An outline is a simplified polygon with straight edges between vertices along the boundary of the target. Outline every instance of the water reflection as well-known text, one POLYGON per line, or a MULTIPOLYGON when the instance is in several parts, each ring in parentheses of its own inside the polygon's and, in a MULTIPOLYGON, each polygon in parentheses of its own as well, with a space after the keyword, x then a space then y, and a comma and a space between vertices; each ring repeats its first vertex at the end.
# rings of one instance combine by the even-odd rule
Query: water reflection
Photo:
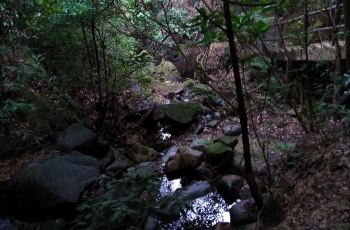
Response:
POLYGON ((172 135, 170 133, 164 132, 164 128, 161 128, 160 133, 160 139, 162 140, 166 140, 170 139, 172 135))
MULTIPOLYGON (((216 192, 211 192, 205 196, 197 199, 189 203, 188 208, 185 208, 181 213, 179 219, 174 221, 170 223, 161 223, 160 229, 211 229, 216 223, 221 222, 230 222, 229 208, 233 205, 228 206, 220 196, 216 192)), ((161 184, 160 191, 160 196, 165 196, 173 194, 177 189, 182 188, 181 179, 178 179, 170 181, 165 177, 164 177, 161 184)))

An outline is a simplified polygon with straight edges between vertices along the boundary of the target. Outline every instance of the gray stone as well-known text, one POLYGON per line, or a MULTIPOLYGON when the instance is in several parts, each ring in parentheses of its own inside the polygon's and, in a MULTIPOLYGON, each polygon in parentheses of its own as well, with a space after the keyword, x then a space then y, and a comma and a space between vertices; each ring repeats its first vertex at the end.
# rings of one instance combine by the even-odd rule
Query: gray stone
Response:
POLYGON ((98 159, 76 152, 68 154, 48 154, 33 161, 16 174, 13 180, 17 205, 28 210, 36 209, 43 211, 56 208, 60 205, 76 203, 79 199, 81 193, 87 186, 96 180, 99 175, 99 164, 97 160, 98 159))
POLYGON ((220 113, 219 112, 215 112, 213 116, 214 119, 220 120, 221 118, 220 113))
POLYGON ((197 181, 179 190, 178 195, 177 197, 181 200, 185 200, 183 201, 189 200, 193 200, 202 197, 206 195, 210 192, 212 191, 211 188, 210 184, 206 181, 197 181))
POLYGON ((255 210, 255 203, 253 199, 248 199, 237 203, 233 205, 229 211, 230 213, 231 227, 234 228, 238 226, 253 223, 257 221, 257 216, 258 216, 255 210))
POLYGON ((177 153, 178 148, 177 146, 173 146, 168 149, 166 151, 162 157, 162 162, 166 162, 177 153))
POLYGON ((239 198, 240 198, 240 191, 244 184, 244 182, 243 178, 237 175, 225 175, 220 178, 217 183, 217 189, 219 193, 223 198, 226 202, 230 204, 234 202, 239 198))
POLYGON ((210 140, 201 138, 200 139, 196 139, 192 141, 189 147, 192 149, 200 151, 205 151, 206 146, 212 143, 210 140))
POLYGON ((241 126, 239 125, 228 125, 223 128, 224 135, 229 136, 237 136, 241 134, 241 126))
POLYGON ((89 129, 82 125, 78 123, 74 123, 65 130, 59 138, 57 142, 56 149, 63 152, 70 152, 74 150, 76 150, 92 141, 96 140, 96 134, 89 129))
POLYGON ((212 128, 216 127, 219 122, 218 120, 213 120, 209 122, 208 122, 207 126, 208 124, 208 127, 212 128))
POLYGON ((213 120, 213 116, 209 114, 208 113, 205 117, 206 121, 209 122, 213 120))

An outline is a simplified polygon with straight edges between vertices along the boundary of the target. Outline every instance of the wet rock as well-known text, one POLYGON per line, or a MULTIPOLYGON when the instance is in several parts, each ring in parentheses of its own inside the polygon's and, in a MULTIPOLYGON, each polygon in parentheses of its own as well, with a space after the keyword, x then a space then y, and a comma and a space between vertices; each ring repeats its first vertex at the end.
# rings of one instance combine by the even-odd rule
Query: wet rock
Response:
POLYGON ((201 138, 200 139, 196 139, 192 141, 189 147, 192 149, 204 152, 207 145, 211 144, 212 142, 210 140, 201 138))
POLYGON ((248 199, 237 203, 232 206, 230 210, 230 214, 231 226, 233 228, 237 226, 253 223, 257 221, 257 213, 255 209, 255 203, 253 199, 248 199))
POLYGON ((171 121, 176 122, 182 124, 187 124, 191 123, 194 118, 198 113, 202 112, 202 108, 200 104, 196 102, 177 102, 179 103, 175 103, 164 105, 162 105, 158 106, 158 113, 155 117, 155 120, 158 120, 162 118, 165 118, 171 121))
POLYGON ((239 125, 233 125, 232 124, 225 126, 223 129, 224 135, 229 136, 237 136, 241 134, 241 126, 239 125))
POLYGON ((97 135, 92 131, 84 126, 78 123, 74 123, 65 130, 60 136, 57 141, 56 148, 57 150, 68 153, 74 150, 99 158, 103 157, 106 152, 107 152, 109 147, 108 144, 104 143, 97 139, 97 135))
POLYGON ((166 164, 164 170, 168 178, 176 178, 189 173, 190 172, 194 171, 195 169, 200 163, 202 159, 203 155, 203 153, 194 149, 186 148, 181 147, 180 149, 179 147, 177 154, 169 159, 169 160, 166 164))
POLYGON ((219 122, 218 120, 213 120, 209 122, 208 122, 207 126, 208 124, 208 127, 212 128, 216 127, 219 122))
POLYGON ((220 113, 219 112, 215 112, 213 116, 214 119, 220 120, 221 118, 220 113))
POLYGON ((76 152, 68 154, 48 154, 33 161, 16 174, 13 180, 13 207, 20 213, 43 215, 55 213, 63 210, 62 207, 69 207, 77 202, 83 190, 90 184, 96 180, 99 175, 99 163, 95 158, 76 152))
POLYGON ((183 201, 189 200, 193 200, 202 197, 206 195, 210 192, 212 191, 210 184, 206 181, 197 181, 179 190, 177 197, 181 200, 185 200, 183 201))
POLYGON ((213 116, 209 114, 208 113, 205 117, 206 121, 209 122, 213 120, 213 116))
POLYGON ((237 139, 232 137, 233 136, 224 136, 220 137, 214 140, 215 142, 219 142, 231 147, 233 150, 234 148, 238 143, 238 140, 237 139))
POLYGON ((11 221, 10 219, 6 218, 0 218, 0 230, 17 230, 19 229, 18 226, 14 225, 11 221))
POLYGON ((175 219, 180 217, 180 213, 183 206, 184 202, 189 202, 196 199, 200 198, 206 195, 212 191, 210 184, 206 181, 196 181, 185 187, 178 189, 173 196, 174 198, 168 203, 163 208, 160 213, 165 217, 172 218, 170 219, 175 219))
POLYGON ((153 161, 158 157, 161 155, 158 152, 151 148, 143 145, 139 143, 135 143, 127 150, 126 155, 131 159, 137 163, 140 163, 149 161, 153 161))
POLYGON ((216 185, 218 193, 222 196, 225 201, 230 204, 234 202, 239 198, 240 198, 240 191, 244 184, 244 182, 243 178, 237 175, 226 175, 221 177, 218 181, 216 185))
POLYGON ((177 153, 178 149, 178 147, 177 146, 173 146, 168 149, 166 151, 162 157, 162 162, 166 162, 177 153))
POLYGON ((233 157, 233 152, 232 148, 220 142, 214 142, 216 143, 209 144, 205 149, 206 157, 208 161, 209 162, 213 164, 220 163, 224 162, 233 157))

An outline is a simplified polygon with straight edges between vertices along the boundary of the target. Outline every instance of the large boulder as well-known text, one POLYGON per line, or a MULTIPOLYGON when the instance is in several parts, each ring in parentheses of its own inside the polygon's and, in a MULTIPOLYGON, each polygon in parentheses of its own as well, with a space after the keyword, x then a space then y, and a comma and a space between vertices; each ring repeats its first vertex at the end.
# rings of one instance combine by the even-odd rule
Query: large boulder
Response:
POLYGON ((95 181, 100 174, 99 169, 99 162, 95 158, 76 152, 68 154, 62 154, 54 153, 43 156, 33 161, 17 173, 12 180, 12 203, 11 208, 14 208, 18 213, 37 214, 46 215, 57 214, 61 211, 66 211, 65 207, 72 207, 79 199, 82 192, 87 186, 95 181))
POLYGON ((164 59, 163 59, 159 65, 155 67, 154 68, 154 74, 158 79, 167 81, 176 82, 181 80, 181 77, 179 72, 173 63, 164 59))
POLYGON ((82 125, 78 123, 74 123, 65 130, 60 136, 57 141, 56 149, 62 152, 66 152, 68 153, 74 150, 99 158, 101 158, 108 150, 109 146, 103 144, 98 141, 97 136, 94 132, 82 125))
POLYGON ((155 114, 155 119, 157 120, 163 118, 165 118, 171 121, 185 125, 191 123, 196 115, 201 112, 202 112, 202 107, 199 103, 195 102, 177 102, 179 103, 175 103, 164 105, 162 105, 158 106, 157 111, 155 114))

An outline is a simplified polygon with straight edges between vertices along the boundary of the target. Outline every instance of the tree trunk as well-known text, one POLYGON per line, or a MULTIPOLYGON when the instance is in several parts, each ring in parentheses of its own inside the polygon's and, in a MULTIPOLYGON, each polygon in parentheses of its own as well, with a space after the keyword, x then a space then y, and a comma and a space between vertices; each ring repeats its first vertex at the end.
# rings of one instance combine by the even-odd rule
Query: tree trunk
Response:
POLYGON ((350 71, 350 1, 348 0, 344 0, 343 3, 343 8, 345 24, 345 49, 346 67, 346 71, 350 71))
POLYGON ((231 59, 231 63, 233 68, 236 90, 237 98, 238 110, 242 132, 242 138, 244 154, 245 168, 245 178, 251 190, 254 199, 257 205, 259 210, 261 210, 263 205, 262 201, 252 168, 250 149, 248 130, 247 116, 241 82, 240 75, 238 58, 236 48, 232 26, 231 15, 230 11, 229 0, 224 0, 224 14, 226 26, 226 31, 229 44, 231 59))

